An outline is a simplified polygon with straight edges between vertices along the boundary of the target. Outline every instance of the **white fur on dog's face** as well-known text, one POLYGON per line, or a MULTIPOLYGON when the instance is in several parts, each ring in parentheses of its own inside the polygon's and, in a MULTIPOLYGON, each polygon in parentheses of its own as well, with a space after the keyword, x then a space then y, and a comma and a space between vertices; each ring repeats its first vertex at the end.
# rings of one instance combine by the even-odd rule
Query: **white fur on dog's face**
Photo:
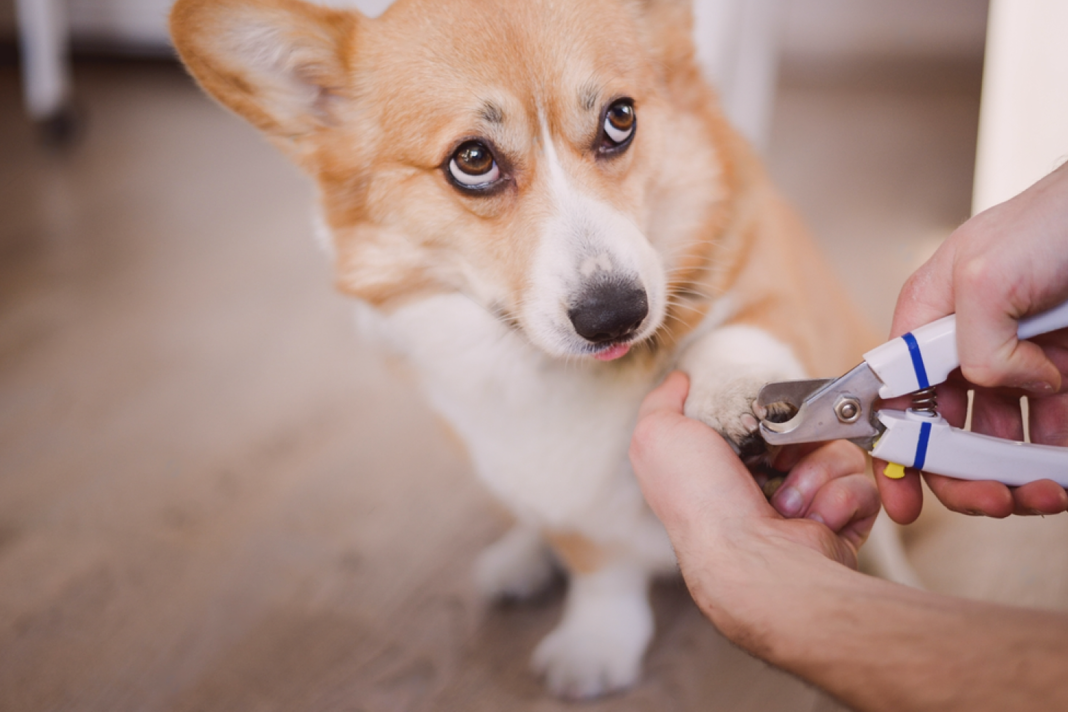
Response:
POLYGON ((601 349, 578 334, 568 315, 569 308, 575 305, 590 286, 608 278, 646 292, 649 312, 638 331, 625 341, 636 344, 652 335, 662 324, 666 310, 667 281, 662 260, 631 216, 592 196, 584 194, 561 163, 551 136, 542 121, 541 154, 539 158, 545 168, 542 172, 551 207, 538 229, 538 239, 529 274, 529 281, 517 315, 520 323, 532 342, 551 355, 563 357, 593 353, 601 349))

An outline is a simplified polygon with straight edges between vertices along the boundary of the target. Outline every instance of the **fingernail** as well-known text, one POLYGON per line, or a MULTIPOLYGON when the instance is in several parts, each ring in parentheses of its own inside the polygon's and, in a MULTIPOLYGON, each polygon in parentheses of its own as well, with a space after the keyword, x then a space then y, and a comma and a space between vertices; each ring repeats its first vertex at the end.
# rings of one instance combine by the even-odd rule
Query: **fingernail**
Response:
POLYGON ((807 518, 817 522, 821 524, 826 525, 825 520, 818 513, 814 512, 809 514, 807 518))
POLYGON ((963 512, 970 516, 983 516, 984 513, 982 511, 975 509, 967 509, 963 512))
POLYGON ((782 514, 787 517, 794 517, 800 513, 803 503, 803 499, 801 493, 795 488, 791 486, 787 486, 779 489, 775 496, 775 508, 782 514))
POLYGON ((1043 395, 1048 395, 1054 392, 1054 386, 1050 383, 1042 381, 1034 381, 1024 384, 1023 389, 1036 394, 1043 395))

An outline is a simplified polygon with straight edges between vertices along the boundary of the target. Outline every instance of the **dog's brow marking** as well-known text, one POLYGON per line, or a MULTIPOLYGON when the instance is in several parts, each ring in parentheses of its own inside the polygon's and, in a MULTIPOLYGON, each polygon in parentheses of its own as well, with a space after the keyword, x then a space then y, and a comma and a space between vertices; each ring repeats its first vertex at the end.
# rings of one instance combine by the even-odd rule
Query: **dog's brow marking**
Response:
POLYGON ((596 105, 599 93, 599 89, 594 84, 586 84, 580 91, 579 101, 582 108, 587 111, 592 111, 596 105))
POLYGON ((501 107, 491 102, 486 102, 483 106, 480 112, 481 117, 487 122, 495 124, 501 124, 503 121, 503 111, 501 107))

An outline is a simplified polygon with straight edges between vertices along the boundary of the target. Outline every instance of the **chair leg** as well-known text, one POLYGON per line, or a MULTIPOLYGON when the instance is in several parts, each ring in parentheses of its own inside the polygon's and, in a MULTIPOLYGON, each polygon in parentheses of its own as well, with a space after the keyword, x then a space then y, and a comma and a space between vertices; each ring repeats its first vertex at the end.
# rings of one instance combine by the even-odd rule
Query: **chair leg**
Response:
POLYGON ((23 91, 26 110, 30 118, 41 126, 46 138, 59 143, 73 138, 76 123, 71 105, 71 85, 68 52, 69 31, 64 0, 16 0, 22 64, 23 91))

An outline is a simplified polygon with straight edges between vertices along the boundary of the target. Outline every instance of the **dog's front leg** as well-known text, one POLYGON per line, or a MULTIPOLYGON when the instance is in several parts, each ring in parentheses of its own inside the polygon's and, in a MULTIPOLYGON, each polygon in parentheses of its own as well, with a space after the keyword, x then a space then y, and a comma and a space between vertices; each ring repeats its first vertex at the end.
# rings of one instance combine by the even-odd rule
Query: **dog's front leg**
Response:
POLYGON ((806 378, 804 369, 789 346, 764 329, 744 324, 730 324, 703 336, 686 349, 678 366, 689 375, 691 381, 689 394, 685 406, 685 415, 704 422, 728 439, 737 450, 744 454, 763 443, 757 441, 758 413, 753 409, 761 388, 768 382, 806 378))
POLYGON ((595 545, 580 537, 550 535, 549 539, 558 556, 567 566, 570 572, 568 592, 562 621, 535 649, 532 661, 535 671, 544 676, 549 687, 556 695, 575 699, 589 698, 631 687, 640 676, 642 658, 653 636, 654 622, 648 599, 649 573, 643 566, 624 557, 609 558, 595 545))

